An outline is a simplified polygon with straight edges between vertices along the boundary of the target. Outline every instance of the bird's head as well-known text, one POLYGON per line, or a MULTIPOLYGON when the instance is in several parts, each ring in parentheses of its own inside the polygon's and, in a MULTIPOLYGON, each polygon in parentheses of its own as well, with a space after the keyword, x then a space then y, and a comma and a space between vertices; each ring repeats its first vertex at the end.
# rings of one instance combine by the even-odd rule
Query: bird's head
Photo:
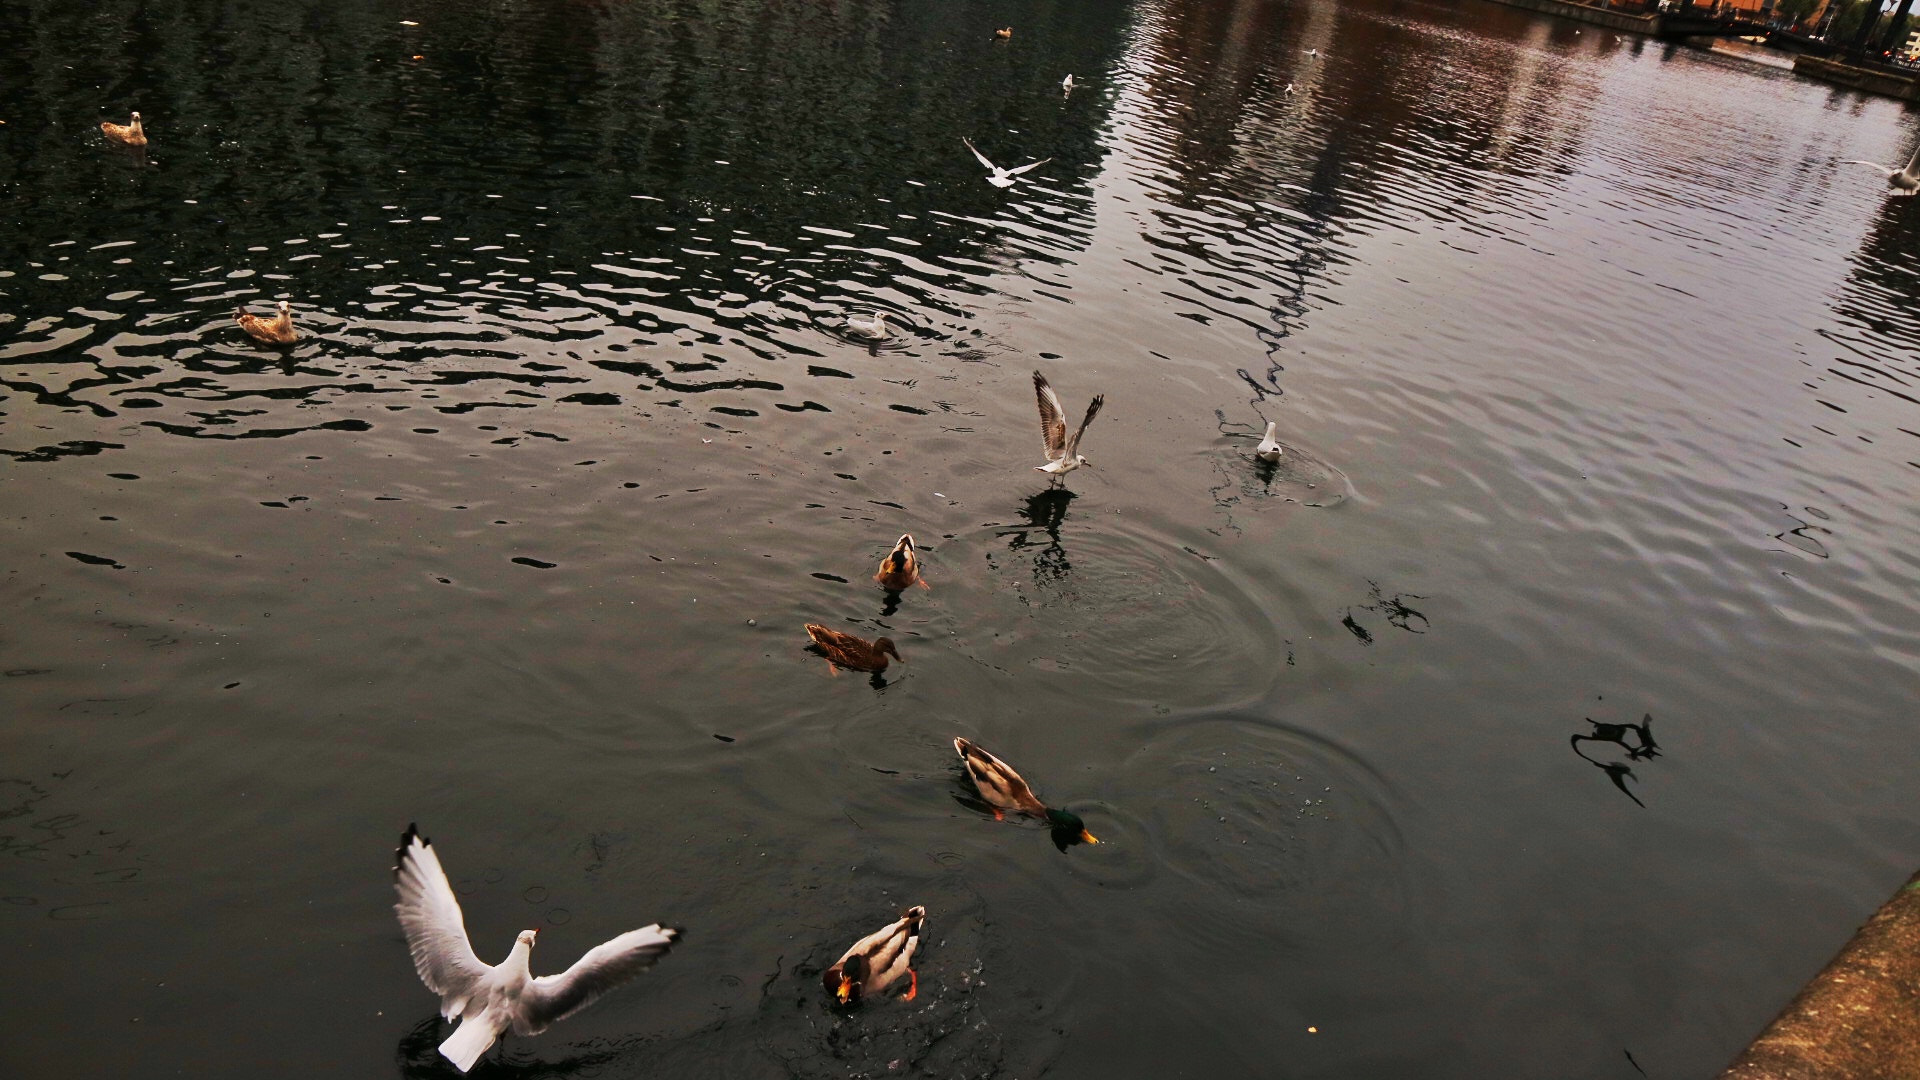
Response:
POLYGON ((903 534, 896 543, 888 557, 889 566, 897 570, 903 569, 912 564, 915 558, 915 544, 911 534, 903 534))
POLYGON ((531 929, 520 931, 516 938, 516 944, 526 946, 529 950, 535 945, 537 937, 537 930, 531 929))
POLYGON ((902 664, 906 663, 904 657, 899 654, 894 642, 889 637, 880 637, 873 643, 876 651, 885 655, 889 655, 902 664))
POLYGON ((859 999, 862 983, 866 977, 868 965, 864 956, 855 955, 833 966, 823 976, 823 984, 835 1003, 841 1005, 855 1004, 859 999))
POLYGON ((1062 848, 1075 843, 1094 844, 1099 843, 1098 839, 1086 828, 1084 822, 1078 815, 1064 810, 1048 809, 1046 817, 1058 841, 1064 841, 1062 848))
POLYGON ((290 316, 290 302, 283 300, 278 303, 278 311, 283 316, 290 316))
POLYGON ((1093 463, 1085 457, 1076 453, 1076 457, 1077 465, 1081 467, 1093 468, 1093 463))
POLYGON ((141 120, 141 114, 137 111, 131 113, 131 120, 137 123, 141 120))

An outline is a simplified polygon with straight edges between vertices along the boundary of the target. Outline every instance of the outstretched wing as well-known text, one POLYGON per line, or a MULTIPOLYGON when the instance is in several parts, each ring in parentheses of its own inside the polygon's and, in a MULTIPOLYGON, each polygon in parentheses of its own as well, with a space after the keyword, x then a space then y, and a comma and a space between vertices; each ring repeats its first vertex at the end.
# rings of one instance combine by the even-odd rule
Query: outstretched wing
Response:
POLYGON ((1060 400, 1043 375, 1036 370, 1033 377, 1040 417, 1044 451, 1049 461, 1060 460, 1066 454, 1066 430, 1063 410, 1060 400))
MULTIPOLYGON (((1892 176, 1898 171, 1877 163, 1861 160, 1842 160, 1840 164, 1853 164, 1866 166, 1875 170, 1886 176, 1892 176)), ((1920 154, 1920 150, 1915 153, 1920 154)))
POLYGON ((626 932, 588 951, 563 974, 533 978, 521 998, 513 1029, 516 1034, 533 1035, 575 1012, 649 968, 672 946, 680 931, 655 925, 626 932))
POLYGON ((1104 395, 1096 395, 1091 402, 1081 424, 1072 437, 1065 450, 1066 457, 1076 454, 1082 438, 1088 426, 1100 410, 1104 402, 1104 395))
POLYGON ((401 840, 394 871, 399 901, 394 905, 409 944, 417 973, 428 988, 443 997, 443 1015, 450 1019, 460 1013, 475 984, 493 970, 476 957, 466 932, 460 907, 429 841, 418 834, 416 826, 411 824, 401 840))
POLYGON ((1052 161, 1050 158, 1033 162, 1008 170, 1009 175, 1019 175, 1052 161))
POLYGON ((1916 147, 1916 149, 1906 166, 1904 171, 1910 174, 1914 172, 1915 165, 1920 162, 1920 147, 1916 147))
POLYGON ((963 137, 962 141, 984 167, 991 171, 998 171, 995 165, 979 151, 967 138, 963 137))

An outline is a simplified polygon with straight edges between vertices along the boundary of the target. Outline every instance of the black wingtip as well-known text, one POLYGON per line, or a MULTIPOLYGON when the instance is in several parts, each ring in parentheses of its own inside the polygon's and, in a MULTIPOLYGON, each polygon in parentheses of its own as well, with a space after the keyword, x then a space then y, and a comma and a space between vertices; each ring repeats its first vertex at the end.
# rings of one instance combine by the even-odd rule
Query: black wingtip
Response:
POLYGON ((418 840, 422 847, 430 847, 430 841, 419 833, 416 823, 410 823, 404 833, 396 850, 395 859, 393 870, 397 879, 402 867, 405 863, 408 850, 413 846, 414 841, 418 840))

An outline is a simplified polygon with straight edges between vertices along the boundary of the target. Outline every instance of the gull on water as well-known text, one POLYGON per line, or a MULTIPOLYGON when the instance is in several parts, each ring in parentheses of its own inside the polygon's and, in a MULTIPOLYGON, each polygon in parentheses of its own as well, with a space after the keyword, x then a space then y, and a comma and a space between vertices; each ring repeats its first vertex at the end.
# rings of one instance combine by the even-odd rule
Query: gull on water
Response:
POLYGON ((1894 168, 1872 162, 1861 160, 1847 160, 1839 163, 1863 165, 1881 172, 1887 179, 1890 196, 1902 197, 1913 196, 1920 192, 1920 173, 1916 173, 1916 164, 1920 164, 1920 148, 1917 149, 1904 168, 1894 168))
POLYGON ((1075 84, 1074 77, 1070 73, 1065 76, 1060 85, 1064 92, 1069 93, 1074 89, 1075 84))
POLYGON ((1276 462, 1283 456, 1284 448, 1277 439, 1277 423, 1269 421, 1266 427, 1264 436, 1256 449, 1256 456, 1263 461, 1276 462))
POLYGON ((439 1047, 439 1052, 465 1073, 504 1031, 534 1036, 650 967, 673 943, 679 932, 656 924, 622 934, 591 949, 563 974, 532 977, 528 962, 537 931, 521 930, 508 957, 497 967, 479 961, 469 941, 459 904, 431 845, 411 824, 401 840, 394 872, 399 901, 395 904, 420 980, 441 997, 443 1018, 460 1020, 459 1026, 439 1047))
POLYGON ((1310 48, 1305 50, 1304 51, 1304 55, 1308 57, 1317 58, 1319 55, 1317 48, 1310 48))
POLYGON ((886 325, 887 314, 883 311, 874 311, 870 317, 848 316, 844 324, 847 331, 856 336, 869 339, 884 339, 892 336, 886 325))
POLYGON ((993 163, 963 136, 963 142, 981 164, 989 170, 990 174, 987 178, 987 182, 998 188, 1007 188, 1014 185, 1018 176, 1026 172, 1049 162, 1051 158, 1036 161, 1011 169, 1003 169, 993 163))
POLYGON ((1068 438, 1063 409, 1059 397, 1042 374, 1036 370, 1033 375, 1043 437, 1043 447, 1049 463, 1035 469, 1049 473, 1055 480, 1081 466, 1092 467, 1092 463, 1078 453, 1078 448, 1087 428, 1104 404, 1104 395, 1095 395, 1078 429, 1068 438))

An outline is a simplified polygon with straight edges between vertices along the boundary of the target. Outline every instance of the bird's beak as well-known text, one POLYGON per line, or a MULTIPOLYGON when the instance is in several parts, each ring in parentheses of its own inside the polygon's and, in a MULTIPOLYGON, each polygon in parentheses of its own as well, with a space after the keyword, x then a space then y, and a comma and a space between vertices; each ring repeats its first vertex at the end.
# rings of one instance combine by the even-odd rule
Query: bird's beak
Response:
POLYGON ((853 981, 843 974, 840 979, 836 992, 836 997, 841 1004, 845 1004, 850 1001, 853 985, 853 981))
POLYGON ((529 930, 530 938, 530 944, 537 943, 538 930, 529 930))
POLYGON ((1095 844, 1099 843, 1098 839, 1083 827, 1079 835, 1081 841, 1088 844, 1095 844))

